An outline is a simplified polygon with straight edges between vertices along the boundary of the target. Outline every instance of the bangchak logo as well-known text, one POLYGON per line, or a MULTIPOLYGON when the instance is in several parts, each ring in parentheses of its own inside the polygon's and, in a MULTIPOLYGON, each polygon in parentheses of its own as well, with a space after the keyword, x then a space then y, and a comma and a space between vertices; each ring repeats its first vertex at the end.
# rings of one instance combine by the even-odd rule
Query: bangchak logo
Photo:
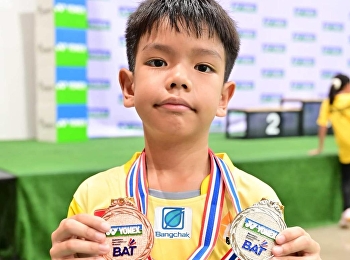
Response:
POLYGON ((143 127, 142 122, 136 121, 121 121, 117 124, 117 128, 121 129, 136 130, 143 130, 143 127))
POLYGON ((316 35, 312 33, 299 33, 295 32, 297 33, 293 33, 292 37, 293 41, 298 42, 315 42, 316 40, 316 35))
POLYGON ((344 24, 340 23, 330 22, 324 22, 322 26, 324 31, 341 32, 344 30, 344 24))
POLYGON ((225 128, 225 127, 224 123, 220 120, 219 119, 214 119, 212 122, 211 126, 210 124, 210 132, 223 132, 225 128))
POLYGON ((237 12, 251 13, 255 13, 257 11, 257 7, 255 3, 246 3, 234 2, 231 4, 232 10, 232 11, 237 12))
POLYGON ((264 18, 263 20, 263 24, 265 27, 278 28, 285 28, 287 25, 287 21, 286 19, 270 18, 264 18))
POLYGON ((119 16, 122 17, 126 18, 130 16, 136 9, 136 7, 120 6, 118 12, 119 16))
POLYGON ((255 30, 243 29, 239 29, 238 32, 240 39, 255 39, 256 37, 256 32, 255 30))
POLYGON ((123 105, 124 99, 124 95, 121 93, 119 93, 117 99, 117 104, 122 105, 123 105))
POLYGON ((326 46, 322 47, 322 52, 324 55, 333 56, 338 56, 342 55, 343 52, 341 47, 335 46, 326 46))
POLYGON ((110 80, 106 79, 89 79, 88 84, 88 88, 92 90, 101 90, 110 89, 111 85, 111 84, 110 80))
POLYGON ((97 49, 93 50, 90 49, 89 52, 89 59, 92 60, 109 60, 111 57, 111 52, 108 50, 97 49))
POLYGON ((330 79, 334 77, 334 74, 335 76, 338 72, 338 71, 326 69, 325 69, 321 71, 321 78, 324 79, 330 79))
POLYGON ((315 59, 311 57, 293 57, 292 56, 291 61, 292 66, 299 67, 313 67, 315 64, 315 59))
POLYGON ((252 81, 236 81, 236 90, 245 91, 253 90, 255 87, 254 82, 252 81))
POLYGON ((260 99, 261 103, 279 103, 281 100, 283 96, 283 94, 273 93, 263 93, 260 95, 260 99))
POLYGON ((276 78, 274 79, 283 78, 284 76, 284 70, 282 69, 262 69, 261 71, 262 77, 267 78, 276 78))
POLYGON ((310 91, 315 89, 315 85, 314 82, 306 81, 294 81, 290 83, 290 89, 293 91, 310 91))
POLYGON ((88 114, 89 118, 97 118, 101 119, 104 118, 108 118, 110 114, 110 112, 108 108, 89 108, 88 110, 88 114))
POLYGON ((300 17, 313 18, 317 16, 317 10, 312 8, 295 8, 294 10, 294 14, 296 17, 300 17))
POLYGON ((242 55, 238 57, 236 61, 236 64, 243 65, 253 65, 255 62, 255 58, 254 56, 246 55, 242 55))
POLYGON ((263 44, 262 47, 263 52, 268 53, 284 53, 286 50, 286 46, 283 44, 263 44))
POLYGON ((126 47, 126 40, 125 36, 120 36, 119 39, 119 46, 122 47, 126 47))
POLYGON ((156 238, 161 239, 191 239, 192 221, 192 209, 185 207, 159 207, 155 209, 154 233, 156 238))
POLYGON ((89 19, 88 22, 88 28, 92 30, 96 30, 100 31, 105 30, 110 30, 110 21, 106 20, 96 19, 89 19))

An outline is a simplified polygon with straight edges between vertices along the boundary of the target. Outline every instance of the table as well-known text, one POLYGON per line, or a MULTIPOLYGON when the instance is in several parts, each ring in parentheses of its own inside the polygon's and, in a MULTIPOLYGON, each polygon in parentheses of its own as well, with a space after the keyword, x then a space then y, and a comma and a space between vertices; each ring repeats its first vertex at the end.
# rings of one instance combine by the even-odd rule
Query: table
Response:
POLYGON ((301 133, 300 109, 276 108, 256 108, 252 109, 229 109, 226 119, 226 138, 253 138, 276 137, 299 136, 301 133))

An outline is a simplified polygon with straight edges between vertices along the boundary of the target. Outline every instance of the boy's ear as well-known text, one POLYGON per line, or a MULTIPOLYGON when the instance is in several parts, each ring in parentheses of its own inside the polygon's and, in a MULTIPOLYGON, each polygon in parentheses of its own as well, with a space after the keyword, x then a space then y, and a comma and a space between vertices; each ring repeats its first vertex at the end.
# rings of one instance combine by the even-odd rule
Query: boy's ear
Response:
POLYGON ((123 102, 125 107, 133 107, 134 105, 134 90, 133 73, 130 71, 124 68, 122 68, 119 72, 119 81, 121 88, 123 96, 123 102))
POLYGON ((235 83, 231 81, 229 82, 224 83, 224 85, 222 89, 221 97, 219 103, 219 107, 218 105, 216 116, 221 117, 225 117, 227 113, 228 104, 232 97, 234 93, 235 89, 235 83))

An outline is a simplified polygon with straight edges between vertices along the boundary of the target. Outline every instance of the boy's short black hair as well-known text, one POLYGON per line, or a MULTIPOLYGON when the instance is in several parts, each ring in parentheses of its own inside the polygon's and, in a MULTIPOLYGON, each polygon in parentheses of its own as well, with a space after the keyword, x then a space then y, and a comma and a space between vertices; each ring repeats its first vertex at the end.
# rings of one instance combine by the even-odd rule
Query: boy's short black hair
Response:
POLYGON ((224 81, 228 81, 228 79, 239 51, 240 43, 239 36, 237 32, 235 23, 224 9, 214 0, 147 0, 142 2, 136 11, 130 15, 127 23, 126 34, 126 40, 127 54, 129 66, 129 70, 133 72, 135 68, 136 54, 140 38, 146 34, 150 34, 153 29, 157 29, 162 22, 167 21, 170 27, 174 29, 178 32, 183 28, 187 30, 187 33, 194 33, 198 38, 202 36, 204 27, 209 30, 209 37, 213 37, 216 34, 223 44, 226 58, 224 81))

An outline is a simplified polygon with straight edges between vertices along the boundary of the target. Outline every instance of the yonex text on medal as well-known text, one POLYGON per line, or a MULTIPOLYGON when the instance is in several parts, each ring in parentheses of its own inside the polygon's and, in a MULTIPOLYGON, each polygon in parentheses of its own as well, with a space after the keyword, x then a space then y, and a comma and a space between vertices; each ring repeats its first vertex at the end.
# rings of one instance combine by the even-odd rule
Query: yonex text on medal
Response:
POLYGON ((272 229, 259 223, 252 220, 248 218, 246 218, 244 223, 243 226, 243 227, 252 231, 256 233, 266 237, 274 240, 278 234, 279 232, 272 229))
POLYGON ((106 236, 109 237, 128 236, 131 235, 142 235, 142 225, 140 224, 136 224, 138 225, 131 225, 115 226, 111 226, 111 227, 110 231, 106 233, 106 236))

